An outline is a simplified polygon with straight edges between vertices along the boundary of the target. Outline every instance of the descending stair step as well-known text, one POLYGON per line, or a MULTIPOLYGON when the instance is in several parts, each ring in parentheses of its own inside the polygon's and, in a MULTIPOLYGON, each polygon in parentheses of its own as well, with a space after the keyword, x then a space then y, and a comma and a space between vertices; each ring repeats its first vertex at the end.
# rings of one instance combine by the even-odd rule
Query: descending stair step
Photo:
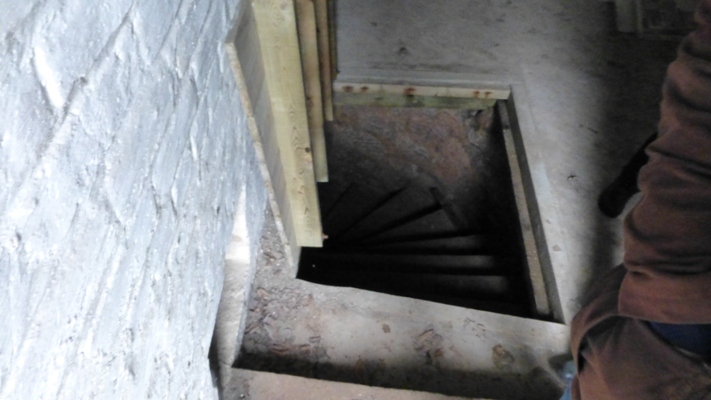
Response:
POLYGON ((409 294, 413 297, 420 298, 426 295, 441 295, 445 294, 449 297, 459 297, 472 300, 508 301, 514 299, 508 278, 501 276, 473 276, 422 274, 402 273, 378 271, 364 271, 342 270, 322 271, 318 273, 304 271, 299 272, 297 278, 311 282, 330 286, 351 287, 398 295, 409 294))
POLYGON ((431 188, 430 191, 434 198, 436 199, 450 219, 457 228, 462 231, 470 231, 471 227, 469 222, 466 217, 462 214, 461 210, 452 203, 451 199, 446 196, 440 189, 436 188, 431 188))
POLYGON ((489 249, 491 239, 485 235, 470 235, 466 236, 457 236, 445 238, 417 240, 409 240, 358 246, 353 247, 358 250, 380 253, 399 253, 406 252, 412 254, 481 254, 489 249))
POLYGON ((338 202, 348 190, 352 188, 354 184, 353 182, 345 182, 338 180, 334 181, 332 180, 328 182, 317 182, 317 186, 320 208, 323 219, 326 219, 331 213, 338 202))
POLYGON ((339 237, 339 241, 346 242, 355 240, 382 232, 419 218, 424 215, 428 214, 441 208, 437 201, 430 192, 413 187, 409 187, 401 190, 386 202, 359 221, 345 232, 339 237))
POLYGON ((302 253, 301 268, 313 272, 341 270, 378 271, 389 272, 443 274, 479 275, 506 275, 511 272, 512 260, 505 258, 486 255, 433 255, 381 254, 333 252, 303 248, 302 253))
POLYGON ((323 223, 324 233, 327 234, 332 242, 342 233, 389 199, 393 194, 383 193, 364 185, 353 183, 339 198, 325 217, 323 223))
POLYGON ((248 393, 245 398, 255 400, 278 400, 282 399, 297 400, 312 400, 316 399, 333 400, 374 399, 383 400, 484 400, 476 398, 452 397, 434 393, 417 391, 393 389, 333 381, 282 374, 233 368, 228 380, 238 389, 235 393, 248 393))
POLYGON ((461 234, 449 218, 446 212, 440 209, 415 220, 372 236, 366 238, 357 244, 391 243, 397 241, 424 239, 432 239, 440 237, 461 234))
POLYGON ((530 315, 531 311, 529 306, 518 301, 505 300, 495 301, 479 299, 473 299, 461 297, 456 297, 447 295, 414 293, 400 293, 399 296, 429 301, 467 308, 487 311, 495 313, 524 317, 530 315))

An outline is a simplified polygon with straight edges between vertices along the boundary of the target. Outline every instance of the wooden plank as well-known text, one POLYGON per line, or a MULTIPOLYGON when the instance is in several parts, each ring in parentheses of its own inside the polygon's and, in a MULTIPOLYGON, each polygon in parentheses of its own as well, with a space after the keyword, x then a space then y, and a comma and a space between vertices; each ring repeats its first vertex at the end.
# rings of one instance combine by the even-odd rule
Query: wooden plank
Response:
POLYGON ((457 73, 438 71, 411 71, 380 69, 357 69, 340 70, 335 82, 348 83, 385 84, 421 87, 441 87, 454 88, 477 89, 481 91, 501 91, 506 94, 511 92, 511 82, 516 82, 516 76, 485 74, 457 73))
POLYGON ((505 102, 499 101, 497 107, 501 122, 511 175, 512 182, 523 240, 524 249, 526 254, 525 261, 525 266, 527 270, 527 281, 531 288, 535 310, 538 316, 548 316, 551 312, 541 263, 537 253, 536 239, 534 234, 524 187, 521 168, 517 154, 507 110, 505 102))
POLYGON ((289 209, 297 244, 301 246, 316 247, 322 246, 322 231, 307 114, 294 6, 292 0, 253 0, 252 2, 271 107, 271 112, 274 123, 274 130, 263 134, 275 136, 283 170, 285 200, 281 201, 289 209))
POLYGON ((403 94, 351 93, 335 92, 334 95, 334 104, 339 105, 364 106, 395 107, 420 108, 464 109, 473 110, 483 110, 495 105, 496 99, 490 99, 463 98, 451 97, 408 96, 403 94))
POLYGON ((510 90, 484 87, 473 87, 427 86, 396 84, 359 82, 344 81, 341 80, 334 82, 333 88, 335 92, 385 95, 389 94, 394 95, 417 96, 441 97, 469 98, 490 100, 493 99, 507 99, 510 95, 510 90))
MULTIPOLYGON (((331 69, 331 59, 330 30, 328 8, 328 0, 314 0, 317 32, 318 51, 321 85, 323 108, 323 116, 326 121, 333 121, 333 111, 332 88, 333 77, 331 69)), ((335 21, 330 22, 335 23, 335 21)))
POLYGON ((301 57, 301 63, 303 71, 304 87, 310 139, 313 157, 315 178, 317 182, 328 182, 328 172, 324 131, 324 125, 321 84, 320 80, 319 57, 317 38, 316 18, 314 8, 314 0, 295 0, 295 5, 301 57))
POLYGON ((277 146, 273 136, 273 120, 271 116, 271 106, 269 102, 256 23, 251 7, 248 3, 243 3, 238 12, 235 24, 225 42, 225 48, 231 65, 246 117, 248 128, 253 140, 257 161, 267 190, 270 207, 274 215, 278 232, 284 244, 287 261, 294 267, 298 262, 300 248, 297 243, 285 189, 283 169, 277 146))
POLYGON ((337 39, 336 35, 337 29, 337 13, 336 8, 337 0, 327 0, 328 27, 329 41, 329 48, 331 75, 332 79, 338 76, 339 70, 337 60, 337 39))

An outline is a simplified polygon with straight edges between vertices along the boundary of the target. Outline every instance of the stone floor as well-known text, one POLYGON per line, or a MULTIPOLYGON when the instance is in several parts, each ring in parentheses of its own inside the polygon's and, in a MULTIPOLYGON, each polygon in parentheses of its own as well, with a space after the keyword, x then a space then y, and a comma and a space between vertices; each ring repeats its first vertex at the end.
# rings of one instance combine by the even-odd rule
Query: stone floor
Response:
POLYGON ((263 399, 276 400, 319 400, 323 399, 334 400, 467 400, 460 397, 451 397, 438 394, 371 387, 361 385, 319 380, 261 372, 235 369, 234 372, 239 383, 237 387, 238 398, 246 400, 259 400, 263 399))
POLYGON ((262 242, 242 346, 236 365, 240 368, 367 385, 439 393, 454 396, 508 399, 554 399, 563 391, 552 367, 550 361, 567 352, 567 327, 561 324, 525 319, 349 288, 327 287, 293 279, 295 270, 287 264, 272 217, 268 215, 262 242))

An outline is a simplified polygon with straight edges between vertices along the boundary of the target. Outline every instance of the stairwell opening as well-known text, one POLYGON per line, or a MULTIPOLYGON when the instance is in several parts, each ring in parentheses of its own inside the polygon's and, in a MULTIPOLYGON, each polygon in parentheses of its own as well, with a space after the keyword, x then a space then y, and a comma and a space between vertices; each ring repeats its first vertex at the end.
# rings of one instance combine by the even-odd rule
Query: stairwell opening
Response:
POLYGON ((512 138, 505 102, 499 102, 497 106, 453 108, 400 107, 342 104, 335 108, 335 120, 326 126, 330 182, 319 184, 319 199, 326 238, 323 248, 303 248, 296 278, 319 284, 352 287, 464 307, 529 318, 551 319, 548 300, 536 252, 529 212, 531 208, 523 193, 519 161, 512 138))

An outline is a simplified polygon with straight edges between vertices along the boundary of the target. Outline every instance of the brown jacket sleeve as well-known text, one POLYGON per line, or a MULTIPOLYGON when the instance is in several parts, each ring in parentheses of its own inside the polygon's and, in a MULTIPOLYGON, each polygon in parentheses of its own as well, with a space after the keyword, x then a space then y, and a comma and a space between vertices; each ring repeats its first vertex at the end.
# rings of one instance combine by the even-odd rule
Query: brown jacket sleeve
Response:
POLYGON ((676 61, 669 66, 663 92, 659 138, 648 147, 649 162, 640 172, 638 182, 643 198, 625 220, 625 252, 624 263, 628 271, 622 283, 619 298, 619 313, 626 316, 665 323, 711 323, 711 0, 703 0, 695 16, 699 27, 681 43, 676 61))
POLYGON ((571 348, 579 369, 572 386, 572 396, 574 400, 611 399, 661 400, 694 399, 711 399, 711 370, 702 360, 682 353, 654 333, 644 320, 671 323, 711 323, 711 0, 702 0, 696 14, 698 29, 683 41, 676 61, 669 66, 663 90, 659 136, 648 148, 649 162, 640 172, 638 182, 643 197, 624 222, 625 250, 624 264, 603 277, 592 290, 587 303, 572 321, 571 348))

